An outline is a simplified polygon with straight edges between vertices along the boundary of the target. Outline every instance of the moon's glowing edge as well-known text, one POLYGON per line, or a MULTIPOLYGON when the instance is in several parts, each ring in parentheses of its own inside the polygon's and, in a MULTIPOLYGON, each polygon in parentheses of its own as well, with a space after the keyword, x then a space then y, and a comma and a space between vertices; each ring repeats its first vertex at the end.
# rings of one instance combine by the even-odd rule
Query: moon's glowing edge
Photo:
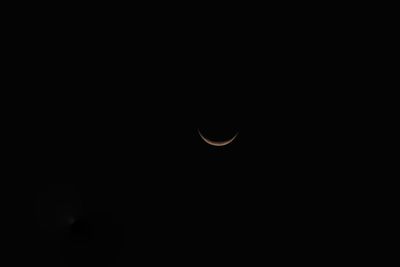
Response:
POLYGON ((217 147, 225 146, 231 143, 235 140, 238 135, 238 133, 237 133, 231 138, 225 141, 213 141, 203 136, 199 129, 198 131, 200 136, 203 140, 204 141, 208 144, 214 146, 219 146, 217 147))

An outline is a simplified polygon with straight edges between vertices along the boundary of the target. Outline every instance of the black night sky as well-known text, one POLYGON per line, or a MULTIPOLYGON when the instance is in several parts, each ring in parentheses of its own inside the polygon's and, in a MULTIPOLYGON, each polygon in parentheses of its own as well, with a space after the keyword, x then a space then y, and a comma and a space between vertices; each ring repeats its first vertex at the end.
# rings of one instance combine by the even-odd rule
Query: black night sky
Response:
POLYGON ((334 127, 334 111, 330 93, 326 93, 332 85, 317 63, 311 64, 311 57, 298 44, 294 50, 290 45, 301 36, 290 35, 285 39, 277 32, 268 31, 269 41, 262 43, 260 35, 247 32, 239 39, 235 30, 228 42, 227 33, 202 34, 209 37, 200 38, 191 27, 184 39, 176 39, 179 34, 151 35, 141 39, 137 31, 131 37, 114 31, 110 42, 100 42, 97 36, 104 37, 104 31, 96 33, 82 29, 70 38, 55 34, 51 39, 36 32, 31 35, 32 47, 23 56, 27 73, 23 81, 31 90, 18 97, 18 124, 16 152, 20 163, 16 169, 26 180, 19 188, 21 196, 20 231, 28 237, 24 245, 29 252, 29 261, 44 266, 132 266, 143 262, 150 266, 160 262, 186 265, 217 263, 221 265, 234 262, 246 266, 261 251, 267 251, 269 256, 284 255, 292 246, 301 248, 309 230, 321 227, 330 204, 320 200, 333 194, 333 188, 342 182, 334 167, 342 162, 339 139, 345 133, 334 127), (210 146, 201 139, 198 131, 211 140, 222 141, 238 134, 233 142, 223 147, 210 146))

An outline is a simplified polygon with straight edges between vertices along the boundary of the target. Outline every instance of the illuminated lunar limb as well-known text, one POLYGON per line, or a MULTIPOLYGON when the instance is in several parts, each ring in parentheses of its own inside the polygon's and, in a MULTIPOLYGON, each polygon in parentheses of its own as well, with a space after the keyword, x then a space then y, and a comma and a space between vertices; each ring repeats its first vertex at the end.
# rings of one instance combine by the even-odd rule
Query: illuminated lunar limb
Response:
POLYGON ((207 138, 198 130, 200 136, 203 140, 204 141, 208 144, 213 146, 222 147, 220 146, 225 146, 231 143, 235 140, 238 135, 238 133, 237 133, 230 139, 223 141, 214 141, 207 138))

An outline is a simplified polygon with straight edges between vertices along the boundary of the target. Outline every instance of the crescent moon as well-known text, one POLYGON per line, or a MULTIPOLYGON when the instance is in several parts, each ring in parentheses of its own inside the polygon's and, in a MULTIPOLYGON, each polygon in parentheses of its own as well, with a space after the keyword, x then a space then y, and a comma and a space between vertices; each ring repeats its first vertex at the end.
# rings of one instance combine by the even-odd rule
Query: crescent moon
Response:
POLYGON ((236 138, 238 134, 237 132, 232 138, 231 138, 227 140, 223 141, 213 141, 209 139, 204 136, 203 135, 200 131, 200 130, 198 131, 200 136, 206 143, 210 145, 219 147, 227 145, 233 142, 236 138))

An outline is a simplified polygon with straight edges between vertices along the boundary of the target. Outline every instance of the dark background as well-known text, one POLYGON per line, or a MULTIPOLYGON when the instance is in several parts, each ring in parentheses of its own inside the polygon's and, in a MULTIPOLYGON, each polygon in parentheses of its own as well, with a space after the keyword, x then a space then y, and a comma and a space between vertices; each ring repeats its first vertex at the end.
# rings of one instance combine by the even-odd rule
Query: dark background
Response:
POLYGON ((15 79, 14 88, 30 88, 28 92, 20 92, 12 112, 19 119, 14 121, 15 157, 20 163, 15 169, 21 179, 18 186, 23 219, 18 221, 30 261, 50 266, 123 266, 139 262, 153 263, 157 261, 182 263, 207 262, 216 256, 219 263, 234 262, 248 263, 257 254, 275 256, 300 251, 311 243, 317 246, 324 237, 337 231, 325 225, 337 219, 331 213, 340 199, 334 189, 346 187, 347 182, 337 165, 348 164, 342 141, 347 132, 335 125, 345 122, 337 118, 343 108, 335 102, 337 94, 347 102, 350 96, 337 89, 344 84, 339 78, 344 65, 340 57, 341 53, 323 33, 329 30, 327 25, 309 32, 295 23, 270 19, 273 23, 259 29, 256 22, 250 27, 223 26, 202 31, 203 25, 190 24, 177 32, 160 24, 134 28, 78 26, 71 31, 70 25, 59 25, 48 28, 26 26, 22 41, 17 43, 18 56, 15 63, 24 75, 15 79), (199 129, 211 138, 229 138, 238 132, 238 136, 232 144, 221 148, 209 146, 199 138, 199 129))

